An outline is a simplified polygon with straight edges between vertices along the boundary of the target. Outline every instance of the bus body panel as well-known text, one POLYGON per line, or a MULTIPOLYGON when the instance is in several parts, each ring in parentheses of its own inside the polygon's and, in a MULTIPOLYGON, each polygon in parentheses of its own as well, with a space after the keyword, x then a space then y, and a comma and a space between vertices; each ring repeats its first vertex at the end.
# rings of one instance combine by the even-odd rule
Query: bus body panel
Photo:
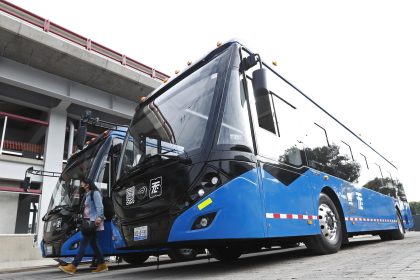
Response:
POLYGON ((263 238, 265 235, 264 226, 264 214, 262 211, 257 170, 255 169, 238 176, 199 201, 193 206, 176 218, 171 229, 168 240, 170 242, 175 242, 189 240, 216 239, 245 238, 263 238), (197 218, 210 213, 216 213, 214 220, 207 228, 192 230, 192 227, 197 218), (199 207, 205 201, 213 201, 200 211, 199 207))
POLYGON ((265 165, 260 168, 262 176, 261 179, 264 198, 265 211, 264 215, 267 221, 267 225, 268 237, 284 237, 306 235, 313 235, 319 233, 319 227, 317 219, 317 211, 314 202, 313 196, 314 189, 311 182, 308 178, 307 172, 300 174, 288 171, 279 166, 275 166, 270 164, 269 168, 265 165), (280 182, 279 179, 289 178, 289 181, 280 182), (270 173, 263 169, 268 169, 272 172, 270 173), (278 179, 273 176, 283 176, 278 179))
POLYGON ((339 201, 344 214, 344 218, 348 233, 359 232, 367 232, 398 229, 397 218, 392 198, 365 188, 357 188, 345 181, 314 170, 308 170, 287 186, 275 178, 271 174, 260 168, 262 187, 258 185, 257 170, 250 171, 234 179, 201 200, 178 217, 172 226, 168 242, 174 242, 194 240, 222 239, 262 238, 289 237, 319 234, 319 225, 317 215, 317 202, 315 198, 319 196, 324 188, 329 188, 333 190, 339 201), (193 223, 200 217, 212 213, 217 214, 209 227, 192 231, 193 223), (198 206, 209 198, 213 202, 203 209, 199 211, 198 206), (258 189, 262 192, 260 196, 258 189))
MULTIPOLYGON (((122 250, 117 248, 116 244, 117 244, 116 240, 122 239, 115 238, 115 232, 116 228, 112 221, 104 221, 104 231, 96 231, 99 246, 104 256, 111 256, 118 255, 126 253, 137 253, 146 252, 143 250, 122 250)), ((79 250, 79 246, 71 248, 75 243, 79 243, 82 241, 83 237, 80 231, 78 231, 64 242, 61 248, 60 256, 66 257, 78 255, 77 254, 79 250)), ((89 244, 85 252, 85 256, 93 256, 94 254, 92 247, 89 244)))

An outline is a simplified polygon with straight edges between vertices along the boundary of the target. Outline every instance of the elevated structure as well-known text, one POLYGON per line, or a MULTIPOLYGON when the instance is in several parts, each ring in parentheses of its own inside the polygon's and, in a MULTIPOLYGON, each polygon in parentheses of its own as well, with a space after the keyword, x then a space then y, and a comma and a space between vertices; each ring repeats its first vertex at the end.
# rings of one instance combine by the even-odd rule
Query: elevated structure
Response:
MULTIPOLYGON (((41 217, 45 214, 51 194, 58 178, 49 178, 33 177, 29 193, 24 192, 21 185, 26 169, 31 166, 37 169, 60 172, 66 159, 74 150, 73 140, 78 124, 77 120, 85 110, 92 110, 93 114, 105 120, 121 123, 128 123, 140 98, 147 95, 169 77, 159 71, 75 33, 6 1, 0 0, 0 171, 0 205, 0 234, 37 233, 37 229, 42 227, 41 217)), ((91 136, 101 131, 91 130, 91 136)))

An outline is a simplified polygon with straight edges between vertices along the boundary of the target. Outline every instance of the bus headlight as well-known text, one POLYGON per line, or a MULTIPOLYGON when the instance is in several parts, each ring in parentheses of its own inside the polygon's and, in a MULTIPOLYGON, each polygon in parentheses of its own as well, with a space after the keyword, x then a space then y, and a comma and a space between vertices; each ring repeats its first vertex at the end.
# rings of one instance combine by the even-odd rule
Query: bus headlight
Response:
POLYGON ((177 207, 180 211, 184 211, 186 208, 190 207, 203 198, 211 193, 219 187, 229 181, 228 176, 220 170, 212 166, 208 166, 200 175, 190 187, 187 193, 178 199, 177 203, 177 207))
POLYGON ((213 213, 209 213, 205 215, 198 217, 195 221, 192 227, 192 230, 194 230, 206 228, 210 226, 216 215, 216 214, 214 211, 213 213))
POLYGON ((72 244, 70 248, 72 250, 74 250, 78 248, 79 246, 79 242, 76 242, 72 244))
POLYGON ((62 226, 62 218, 59 218, 52 222, 54 228, 56 229, 54 230, 60 230, 62 226))
POLYGON ((207 217, 203 217, 202 219, 201 217, 200 224, 200 225, 202 228, 207 227, 208 223, 208 219, 207 217))

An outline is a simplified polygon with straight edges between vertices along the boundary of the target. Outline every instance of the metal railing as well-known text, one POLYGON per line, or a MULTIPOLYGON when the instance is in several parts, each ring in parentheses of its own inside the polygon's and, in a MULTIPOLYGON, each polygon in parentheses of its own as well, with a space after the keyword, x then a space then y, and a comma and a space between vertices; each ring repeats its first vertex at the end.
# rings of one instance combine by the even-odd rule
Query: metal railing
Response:
POLYGON ((48 122, 43 121, 14 114, 0 111, 0 118, 4 118, 3 122, 3 126, 1 130, 0 151, 0 155, 4 154, 3 153, 11 155, 24 156, 24 153, 27 152, 35 155, 40 158, 43 154, 44 148, 44 144, 37 144, 20 141, 14 140, 7 140, 5 139, 7 132, 8 123, 10 124, 9 120, 15 120, 19 122, 28 123, 35 125, 41 126, 48 127, 48 122))
MULTIPOLYGON (((48 127, 49 123, 45 121, 14 114, 6 112, 0 111, 0 131, 1 135, 0 140, 0 155, 4 154, 16 156, 28 157, 32 158, 43 159, 44 149, 44 144, 38 144, 26 142, 19 140, 13 139, 15 140, 6 140, 6 135, 10 135, 7 130, 8 128, 12 127, 12 138, 17 138, 13 136, 13 132, 16 132, 16 128, 9 122, 12 120, 17 121, 23 123, 28 123, 39 126, 48 127)), ((87 135, 91 138, 99 137, 99 134, 87 131, 87 135)), ((72 145, 70 153, 71 154, 76 150, 76 146, 72 145)), ((73 131, 77 133, 77 128, 73 131)), ((72 136, 74 139, 75 135, 72 136)))
POLYGON ((63 27, 37 15, 4 0, 0 0, 0 10, 10 15, 20 19, 37 27, 47 32, 53 33, 63 39, 67 40, 88 50, 104 56, 136 70, 148 75, 153 78, 155 78, 164 81, 171 77, 153 68, 139 62, 120 53, 110 49, 90 39, 73 32, 63 27))

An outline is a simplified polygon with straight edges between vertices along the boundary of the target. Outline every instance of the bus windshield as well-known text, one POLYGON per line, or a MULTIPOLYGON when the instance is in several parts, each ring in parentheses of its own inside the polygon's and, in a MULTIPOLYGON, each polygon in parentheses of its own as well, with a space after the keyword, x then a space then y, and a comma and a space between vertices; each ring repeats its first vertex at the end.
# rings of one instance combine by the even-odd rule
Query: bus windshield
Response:
POLYGON ((156 97, 152 95, 145 105, 138 107, 128 132, 125 145, 122 159, 124 163, 120 165, 121 170, 118 174, 124 174, 139 163, 144 159, 156 152, 156 149, 149 149, 151 145, 160 139, 164 151, 164 146, 173 148, 170 145, 176 145, 177 152, 181 151, 190 154, 200 149, 207 129, 210 112, 213 103, 216 84, 219 75, 221 62, 223 55, 220 55, 189 75, 185 78, 156 97), (146 149, 142 150, 141 145, 146 140, 146 149))
POLYGON ((93 147, 89 147, 85 150, 79 153, 74 160, 70 160, 60 177, 54 190, 48 210, 48 214, 51 210, 58 208, 73 208, 79 205, 81 196, 80 191, 80 179, 88 176, 91 171, 93 166, 96 161, 95 160, 99 152, 104 146, 105 141, 100 141, 102 142, 96 143, 93 147))

